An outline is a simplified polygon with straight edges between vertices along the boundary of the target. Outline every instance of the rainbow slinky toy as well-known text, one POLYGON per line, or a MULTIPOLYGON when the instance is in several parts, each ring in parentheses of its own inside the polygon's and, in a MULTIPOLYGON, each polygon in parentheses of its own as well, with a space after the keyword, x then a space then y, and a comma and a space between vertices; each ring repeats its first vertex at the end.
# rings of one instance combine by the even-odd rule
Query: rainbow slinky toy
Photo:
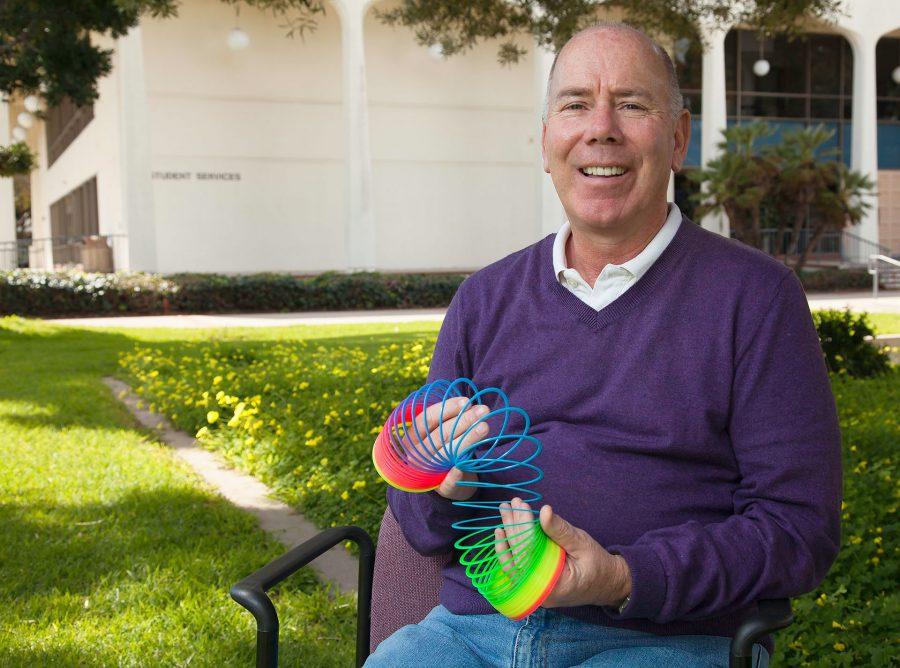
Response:
MULTIPOLYGON (((426 492, 437 488, 452 467, 477 474, 478 481, 459 481, 457 485, 499 489, 509 492, 506 501, 517 495, 533 507, 543 497, 528 487, 543 478, 543 472, 532 463, 542 449, 540 440, 528 434, 530 419, 523 409, 511 406, 505 392, 493 387, 480 390, 467 377, 451 381, 437 380, 412 393, 395 408, 375 442, 372 459, 378 472, 391 486, 409 492, 426 492), (440 431, 438 437, 413 427, 415 418, 432 404, 441 404, 439 424, 443 424, 444 404, 455 397, 467 397, 467 403, 454 420, 449 438, 440 431), (465 430, 458 425, 466 410, 481 403, 486 395, 496 395, 498 407, 482 416, 465 430), (463 441, 475 426, 494 417, 503 417, 497 433, 463 446, 463 441), (515 481, 505 484, 491 481, 490 474, 500 472, 515 481), (509 428, 518 414, 523 424, 520 430, 509 428)), ((509 548, 498 551, 495 528, 504 527, 499 510, 500 500, 478 500, 478 493, 470 501, 453 501, 455 505, 473 509, 473 517, 452 524, 454 529, 467 533, 454 544, 462 552, 461 561, 474 585, 498 612, 514 620, 524 618, 540 606, 553 589, 565 565, 565 552, 543 532, 538 519, 538 510, 531 510, 531 519, 505 527, 509 548), (522 527, 512 534, 510 527, 522 527)))

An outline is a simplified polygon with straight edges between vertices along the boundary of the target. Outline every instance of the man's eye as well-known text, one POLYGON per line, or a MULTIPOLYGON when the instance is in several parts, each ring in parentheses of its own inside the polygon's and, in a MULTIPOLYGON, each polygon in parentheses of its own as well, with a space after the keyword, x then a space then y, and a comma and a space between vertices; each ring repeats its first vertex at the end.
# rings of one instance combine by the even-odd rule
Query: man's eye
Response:
POLYGON ((582 109, 586 108, 584 104, 579 102, 575 102, 565 106, 563 110, 582 109))
POLYGON ((624 107, 631 110, 642 110, 645 108, 644 107, 636 103, 626 103, 622 106, 624 107))

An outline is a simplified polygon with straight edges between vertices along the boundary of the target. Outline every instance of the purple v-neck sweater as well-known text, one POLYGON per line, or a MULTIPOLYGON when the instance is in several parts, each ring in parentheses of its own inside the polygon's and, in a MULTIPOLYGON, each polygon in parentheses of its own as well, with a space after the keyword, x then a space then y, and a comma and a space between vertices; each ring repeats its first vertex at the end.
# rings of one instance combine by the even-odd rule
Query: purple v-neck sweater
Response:
MULTIPOLYGON (((544 450, 536 461, 546 476, 536 487, 558 514, 627 560, 633 579, 631 602, 622 613, 593 605, 560 611, 591 622, 663 634, 730 635, 759 599, 794 596, 813 589, 826 574, 838 551, 841 491, 840 438, 834 400, 802 285, 788 268, 763 253, 706 231, 685 218, 675 238, 638 283, 598 313, 557 283, 552 264, 552 235, 475 273, 462 284, 447 313, 435 349, 428 380, 470 377, 480 387, 497 386, 529 414, 544 450)), ((459 535, 449 525, 468 513, 435 493, 415 494, 388 489, 388 501, 410 544, 423 555, 448 552, 459 535)), ((444 570, 440 601, 455 614, 492 613, 454 558, 444 570)))

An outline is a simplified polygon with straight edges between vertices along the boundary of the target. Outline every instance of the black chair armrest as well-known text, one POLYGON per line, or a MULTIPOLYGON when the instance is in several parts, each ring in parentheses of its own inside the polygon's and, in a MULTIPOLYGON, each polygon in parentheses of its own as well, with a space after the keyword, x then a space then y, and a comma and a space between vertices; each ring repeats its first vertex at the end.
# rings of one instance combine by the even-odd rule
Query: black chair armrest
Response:
POLYGON ((762 638, 776 631, 787 627, 793 622, 793 616, 789 599, 759 600, 757 611, 744 620, 736 631, 731 643, 729 668, 751 668, 752 658, 752 646, 762 638))
POLYGON ((374 561, 374 543, 367 532, 357 526, 345 526, 328 529, 290 550, 237 583, 230 590, 231 597, 254 615, 257 623, 257 668, 276 668, 278 661, 278 644, 279 624, 277 612, 266 592, 334 546, 348 539, 358 544, 360 552, 359 564, 356 662, 359 667, 363 664, 369 653, 371 601, 374 561))

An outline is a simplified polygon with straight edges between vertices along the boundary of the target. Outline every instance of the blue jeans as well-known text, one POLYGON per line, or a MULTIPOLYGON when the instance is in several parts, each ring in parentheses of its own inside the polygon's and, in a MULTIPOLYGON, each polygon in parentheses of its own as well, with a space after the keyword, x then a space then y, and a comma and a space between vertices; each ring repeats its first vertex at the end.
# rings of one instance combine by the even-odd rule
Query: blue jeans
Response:
MULTIPOLYGON (((443 668, 475 668, 481 666, 509 668, 637 668, 728 667, 730 638, 714 636, 664 636, 592 624, 567 617, 552 610, 541 608, 523 620, 514 622, 498 614, 476 615, 455 615, 439 604, 418 624, 405 626, 381 643, 365 664, 366 668, 419 668, 423 666, 439 666, 443 668)), ((754 667, 767 668, 769 659, 767 651, 759 645, 754 645, 754 667)))

